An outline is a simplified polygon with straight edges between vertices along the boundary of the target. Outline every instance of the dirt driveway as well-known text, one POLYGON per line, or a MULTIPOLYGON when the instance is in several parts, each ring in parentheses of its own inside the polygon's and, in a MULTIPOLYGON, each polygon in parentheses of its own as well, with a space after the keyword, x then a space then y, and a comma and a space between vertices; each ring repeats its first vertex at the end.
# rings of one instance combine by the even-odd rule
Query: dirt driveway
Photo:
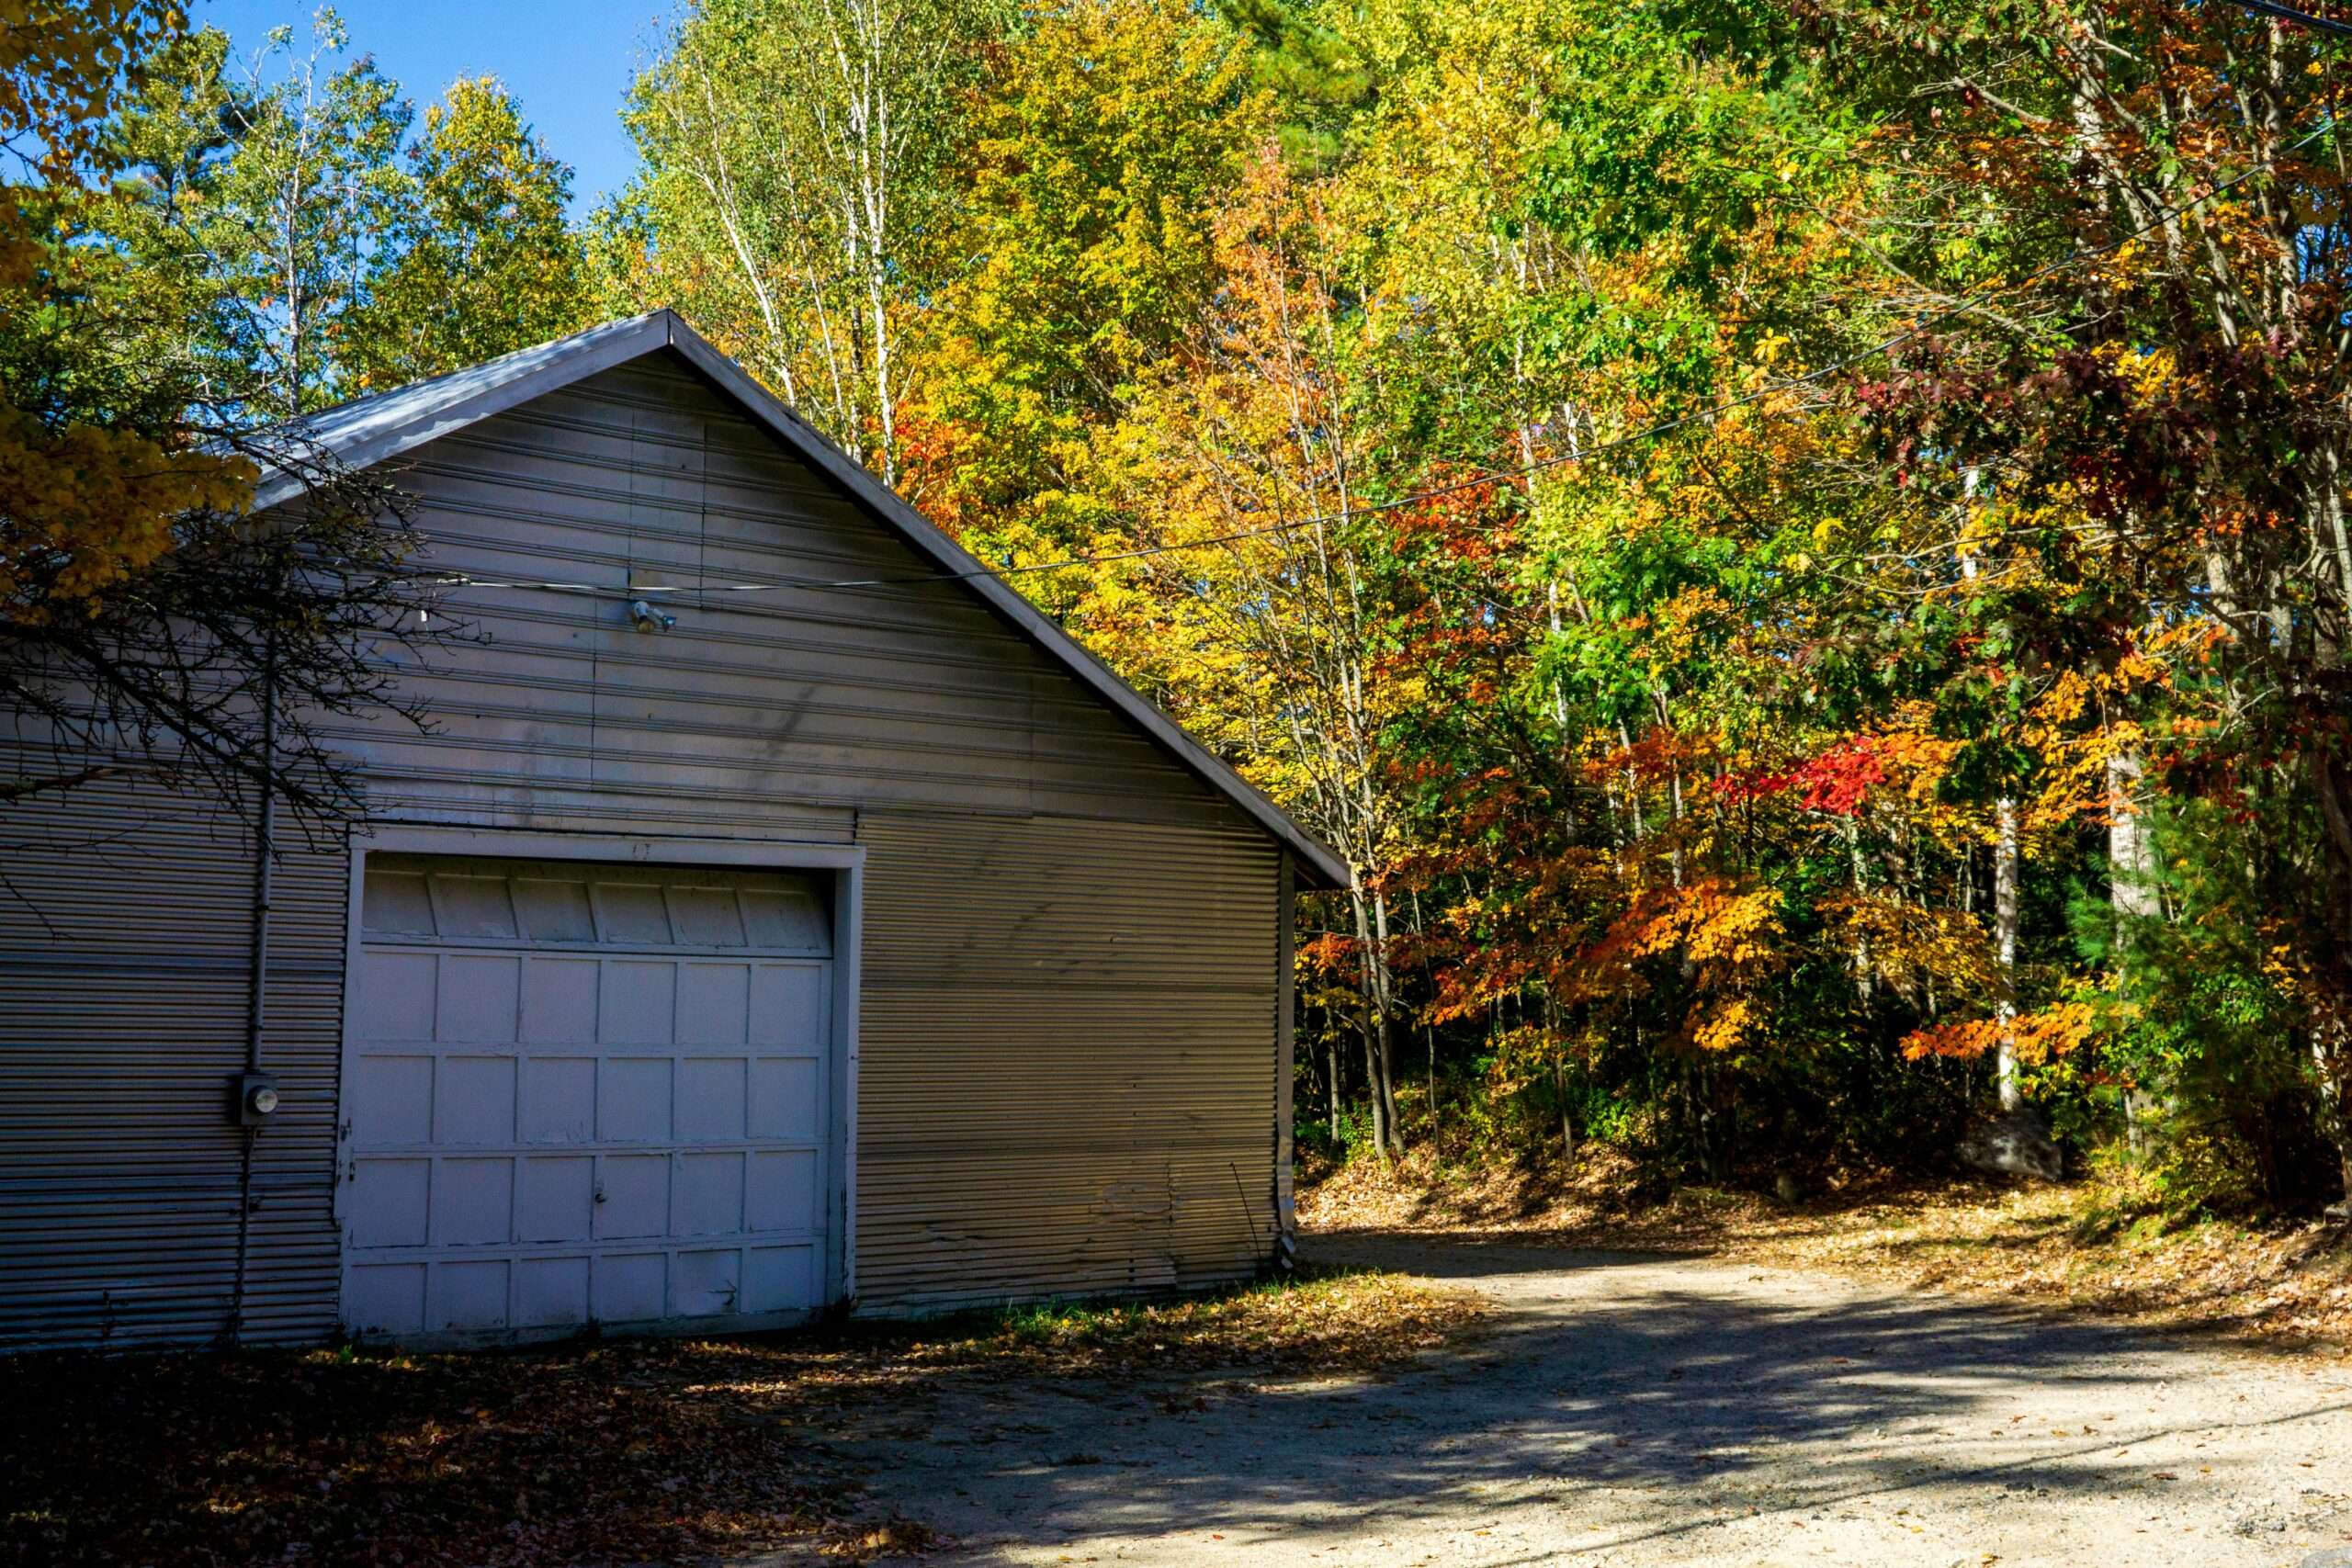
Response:
POLYGON ((870 1470, 875 1501, 956 1537, 959 1561, 1012 1563, 1659 1563, 1914 1565, 2274 1566, 2352 1541, 2352 1362, 2267 1356, 2027 1314, 1987 1304, 1710 1260, 1615 1257, 1460 1242, 1340 1236, 1315 1240, 1311 1255, 1458 1280, 1492 1298, 1495 1317, 1468 1345, 1379 1381, 1015 1383, 944 1394, 924 1420, 847 1434, 854 1459, 870 1470))

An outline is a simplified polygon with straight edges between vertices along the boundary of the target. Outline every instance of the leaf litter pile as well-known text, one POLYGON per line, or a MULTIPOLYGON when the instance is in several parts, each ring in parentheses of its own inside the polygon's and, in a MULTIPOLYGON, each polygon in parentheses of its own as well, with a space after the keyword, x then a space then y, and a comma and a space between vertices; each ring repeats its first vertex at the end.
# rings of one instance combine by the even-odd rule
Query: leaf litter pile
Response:
POLYGON ((860 1468, 829 1450, 828 1432, 847 1423, 911 1417, 952 1380, 1127 1377, 1227 1369, 1304 1374, 1375 1371, 1444 1342, 1476 1319, 1473 1299, 1393 1275, 1332 1272, 1165 1304, 1029 1310, 909 1326, 796 1332, 719 1341, 582 1341, 553 1348, 458 1356, 294 1350, 105 1358, 41 1354, 0 1362, 0 1562, 492 1563, 669 1560, 786 1547, 851 1561, 935 1544, 920 1522, 868 1516, 860 1468))
POLYGON ((2319 1222, 2241 1223, 2213 1216, 2169 1215, 2122 1175, 2057 1186, 1962 1179, 1930 1182, 1883 1173, 1847 1173, 1797 1202, 1704 1186, 1650 1191, 1622 1152, 1589 1144, 1571 1168, 1555 1159, 1514 1163, 1441 1162, 1419 1151, 1388 1168, 1364 1158, 1321 1171, 1299 1189, 1298 1219, 1308 1231, 1386 1231, 1504 1235, 1550 1245, 1606 1250, 1705 1253, 1774 1266, 1821 1270, 1917 1287, 1994 1292, 2064 1310, 2165 1326, 2213 1331, 2273 1344, 2352 1354, 2352 1227, 2319 1222))

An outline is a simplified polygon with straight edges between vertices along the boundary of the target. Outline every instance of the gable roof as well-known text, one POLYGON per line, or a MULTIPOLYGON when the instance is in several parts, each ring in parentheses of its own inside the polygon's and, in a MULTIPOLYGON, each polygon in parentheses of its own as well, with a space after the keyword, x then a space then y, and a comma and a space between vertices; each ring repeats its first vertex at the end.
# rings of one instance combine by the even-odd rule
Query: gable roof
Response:
MULTIPOLYGON (((1295 855, 1304 886, 1337 889, 1350 886, 1350 870, 1339 856, 1040 613, 1030 602, 799 417, 669 310, 662 309, 307 416, 273 434, 309 460, 327 456, 348 469, 372 466, 602 371, 666 349, 678 353, 702 376, 920 557, 957 580, 1004 621, 1125 716, 1176 761, 1230 800, 1295 855)), ((301 493, 302 479, 290 465, 264 474, 253 505, 259 510, 301 493)))

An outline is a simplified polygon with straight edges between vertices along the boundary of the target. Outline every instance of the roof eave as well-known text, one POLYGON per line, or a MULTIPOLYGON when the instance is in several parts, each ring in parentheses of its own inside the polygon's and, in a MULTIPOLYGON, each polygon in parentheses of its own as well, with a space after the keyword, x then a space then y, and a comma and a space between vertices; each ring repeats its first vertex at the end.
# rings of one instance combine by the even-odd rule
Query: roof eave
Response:
MULTIPOLYGON (((388 417, 379 429, 360 422, 356 430, 341 430, 328 415, 293 422, 271 434, 295 459, 306 442, 329 452, 341 468, 355 471, 390 460, 404 452, 583 378, 628 362, 669 344, 674 314, 666 309, 607 323, 552 343, 520 351, 425 384, 449 383, 442 401, 422 401, 410 418, 388 417)), ((264 475, 251 505, 256 511, 296 498, 308 488, 301 474, 280 467, 264 475)), ((406 388, 383 395, 387 415, 399 414, 406 388)))

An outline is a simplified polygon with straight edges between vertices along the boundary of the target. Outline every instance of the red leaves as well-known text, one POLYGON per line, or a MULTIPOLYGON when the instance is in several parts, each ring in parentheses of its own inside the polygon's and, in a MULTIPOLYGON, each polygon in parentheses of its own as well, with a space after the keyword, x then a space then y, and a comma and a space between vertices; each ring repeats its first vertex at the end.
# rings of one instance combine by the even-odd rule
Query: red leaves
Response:
POLYGON ((1737 804, 1798 790, 1800 807, 1838 816, 1851 816, 1861 807, 1871 787, 1885 783, 1887 774, 1882 744, 1876 736, 1860 735, 1840 742, 1795 768, 1778 773, 1759 772, 1725 777, 1718 781, 1716 790, 1728 801, 1737 804))

